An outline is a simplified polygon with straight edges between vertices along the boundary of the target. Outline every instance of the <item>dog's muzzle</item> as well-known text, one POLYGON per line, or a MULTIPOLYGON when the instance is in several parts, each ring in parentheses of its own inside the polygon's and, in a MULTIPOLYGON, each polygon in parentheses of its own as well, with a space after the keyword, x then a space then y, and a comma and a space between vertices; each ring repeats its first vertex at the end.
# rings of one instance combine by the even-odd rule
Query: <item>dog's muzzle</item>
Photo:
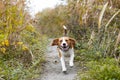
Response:
POLYGON ((70 50, 69 49, 69 46, 61 46, 61 50, 66 51, 70 50))

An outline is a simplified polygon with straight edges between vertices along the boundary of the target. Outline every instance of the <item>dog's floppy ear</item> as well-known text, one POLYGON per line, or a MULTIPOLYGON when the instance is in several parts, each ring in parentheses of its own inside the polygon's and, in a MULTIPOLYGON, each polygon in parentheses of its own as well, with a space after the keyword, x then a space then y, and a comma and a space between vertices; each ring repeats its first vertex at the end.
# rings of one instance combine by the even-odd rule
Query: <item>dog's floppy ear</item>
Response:
POLYGON ((76 40, 72 38, 69 38, 70 42, 72 47, 74 47, 76 43, 76 40))
POLYGON ((51 46, 58 45, 58 43, 59 39, 57 38, 53 40, 51 46))

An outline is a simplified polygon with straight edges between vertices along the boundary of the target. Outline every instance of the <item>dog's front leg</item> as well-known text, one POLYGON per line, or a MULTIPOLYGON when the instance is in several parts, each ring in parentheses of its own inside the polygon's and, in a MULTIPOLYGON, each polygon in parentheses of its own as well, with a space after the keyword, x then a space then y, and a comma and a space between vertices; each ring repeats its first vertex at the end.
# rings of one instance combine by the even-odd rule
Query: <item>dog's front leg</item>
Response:
POLYGON ((60 49, 59 51, 59 47, 58 49, 59 55, 62 67, 62 70, 65 74, 67 70, 66 67, 64 58, 64 54, 60 49))
POLYGON ((70 58, 69 63, 70 67, 73 67, 74 65, 74 49, 71 49, 70 52, 70 58))
POLYGON ((67 70, 65 65, 64 56, 61 56, 60 61, 61 61, 62 69, 63 72, 67 72, 65 71, 67 70))

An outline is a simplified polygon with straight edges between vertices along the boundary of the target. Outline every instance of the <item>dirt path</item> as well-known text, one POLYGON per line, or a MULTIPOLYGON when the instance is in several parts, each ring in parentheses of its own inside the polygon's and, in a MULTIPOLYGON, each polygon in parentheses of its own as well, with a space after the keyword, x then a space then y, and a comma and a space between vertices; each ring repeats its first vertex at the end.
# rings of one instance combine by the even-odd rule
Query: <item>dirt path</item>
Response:
POLYGON ((75 62, 75 66, 71 68, 68 63, 68 61, 69 63, 68 58, 65 58, 67 62, 66 61, 67 73, 69 74, 66 74, 62 73, 61 64, 59 60, 58 54, 56 46, 53 47, 49 45, 48 48, 48 50, 46 54, 46 63, 44 65, 44 70, 42 74, 41 73, 41 78, 40 78, 36 80, 74 80, 77 74, 77 69, 76 64, 75 62))

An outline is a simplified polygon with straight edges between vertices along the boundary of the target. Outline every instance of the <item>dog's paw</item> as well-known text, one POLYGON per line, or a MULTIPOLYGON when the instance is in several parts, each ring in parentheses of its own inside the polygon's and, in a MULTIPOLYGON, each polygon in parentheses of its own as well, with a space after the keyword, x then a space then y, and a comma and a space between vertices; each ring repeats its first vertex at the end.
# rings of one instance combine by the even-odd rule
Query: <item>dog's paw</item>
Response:
POLYGON ((68 74, 67 71, 63 71, 64 74, 68 74))
POLYGON ((75 66, 74 65, 73 62, 70 62, 69 65, 71 67, 75 66))
POLYGON ((73 68, 75 66, 70 66, 70 68, 73 68))

